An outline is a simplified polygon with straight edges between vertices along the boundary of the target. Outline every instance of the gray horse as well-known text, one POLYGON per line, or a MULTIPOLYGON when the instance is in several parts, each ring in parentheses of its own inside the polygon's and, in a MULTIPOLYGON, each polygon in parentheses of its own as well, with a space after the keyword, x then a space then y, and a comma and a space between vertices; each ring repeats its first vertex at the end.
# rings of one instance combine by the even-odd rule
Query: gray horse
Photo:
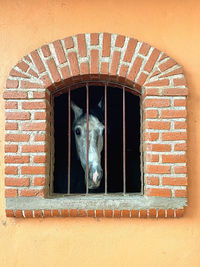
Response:
MULTIPOLYGON (((104 126, 102 122, 95 116, 89 113, 89 119, 88 124, 89 128, 88 157, 88 189, 95 189, 99 187, 103 173, 101 165, 101 154, 103 147, 103 134, 104 126)), ((87 114, 84 114, 82 109, 73 102, 71 102, 71 107, 74 113, 73 130, 75 136, 75 140, 77 153, 81 163, 81 165, 85 173, 85 184, 87 184, 87 114)), ((102 99, 97 106, 102 109, 102 99)))

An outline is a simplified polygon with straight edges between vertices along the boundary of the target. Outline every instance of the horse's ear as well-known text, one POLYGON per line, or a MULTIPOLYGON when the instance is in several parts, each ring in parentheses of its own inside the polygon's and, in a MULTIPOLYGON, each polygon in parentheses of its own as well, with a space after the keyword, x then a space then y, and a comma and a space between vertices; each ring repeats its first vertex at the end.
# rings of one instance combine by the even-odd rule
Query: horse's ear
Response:
POLYGON ((75 120, 80 117, 83 113, 83 110, 76 105, 72 100, 71 102, 71 107, 73 111, 75 116, 75 120))
POLYGON ((105 108, 105 104, 104 97, 102 97, 99 102, 98 105, 98 106, 104 113, 105 108))

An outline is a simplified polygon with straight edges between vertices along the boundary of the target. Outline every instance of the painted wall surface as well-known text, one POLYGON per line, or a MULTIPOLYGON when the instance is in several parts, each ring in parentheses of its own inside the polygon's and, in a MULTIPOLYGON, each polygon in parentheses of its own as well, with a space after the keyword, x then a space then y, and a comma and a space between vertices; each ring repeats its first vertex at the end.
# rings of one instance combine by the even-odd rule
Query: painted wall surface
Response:
POLYGON ((12 1, 0 0, 0 7, 0 127, 0 239, 1 243, 0 256, 0 266, 6 267, 19 266, 135 266, 191 266, 196 267, 200 266, 200 178, 200 145, 198 141, 200 137, 200 46, 200 2, 196 0, 170 0, 166 1, 154 0, 149 1, 143 0, 130 1, 112 0, 101 1, 93 0, 40 0, 28 1, 18 0, 12 1), (189 205, 186 209, 184 219, 120 219, 66 218, 32 219, 14 219, 5 217, 4 180, 4 140, 4 102, 2 96, 8 74, 10 70, 20 58, 35 49, 46 43, 82 32, 106 32, 104 31, 130 36, 148 43, 165 52, 183 66, 190 91, 188 99, 188 164, 189 186, 189 205))

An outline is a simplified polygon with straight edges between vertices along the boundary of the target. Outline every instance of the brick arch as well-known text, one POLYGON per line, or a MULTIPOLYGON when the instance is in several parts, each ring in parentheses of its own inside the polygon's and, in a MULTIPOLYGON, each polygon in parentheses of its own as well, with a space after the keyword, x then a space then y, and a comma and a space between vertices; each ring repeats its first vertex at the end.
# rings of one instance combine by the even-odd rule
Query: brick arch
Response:
POLYGON ((188 90, 186 85, 182 67, 174 60, 164 53, 146 43, 121 35, 106 33, 92 33, 90 34, 80 34, 52 42, 37 49, 22 58, 12 69, 9 74, 4 95, 6 111, 5 164, 5 172, 6 198, 14 197, 18 198, 26 196, 33 197, 44 197, 48 188, 49 162, 49 154, 50 148, 49 141, 50 123, 49 119, 50 107, 50 95, 52 91, 59 89, 78 82, 89 80, 99 81, 100 80, 116 82, 136 89, 143 99, 142 104, 144 116, 143 128, 145 189, 144 193, 146 197, 165 197, 173 199, 185 199, 187 179, 186 172, 186 98, 188 90))

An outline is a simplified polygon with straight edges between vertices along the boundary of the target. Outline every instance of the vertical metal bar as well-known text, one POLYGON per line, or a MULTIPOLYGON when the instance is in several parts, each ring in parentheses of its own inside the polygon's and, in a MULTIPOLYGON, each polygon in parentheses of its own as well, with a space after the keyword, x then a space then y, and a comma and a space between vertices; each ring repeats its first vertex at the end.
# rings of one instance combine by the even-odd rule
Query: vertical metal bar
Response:
POLYGON ((125 116, 126 118, 125 113, 125 87, 123 87, 123 192, 125 195, 126 191, 126 131, 125 116))
POLYGON ((86 165, 87 163, 86 170, 86 194, 88 194, 88 185, 89 169, 89 87, 87 82, 86 87, 86 112, 87 116, 86 114, 87 118, 87 161, 86 165))
POLYGON ((104 113, 105 119, 105 132, 104 130, 105 136, 105 160, 104 165, 105 163, 105 194, 107 194, 107 84, 105 84, 104 91, 104 98, 105 104, 104 102, 105 110, 105 115, 104 113))
POLYGON ((68 94, 68 194, 70 194, 70 180, 71 164, 71 92, 69 87, 68 94))

